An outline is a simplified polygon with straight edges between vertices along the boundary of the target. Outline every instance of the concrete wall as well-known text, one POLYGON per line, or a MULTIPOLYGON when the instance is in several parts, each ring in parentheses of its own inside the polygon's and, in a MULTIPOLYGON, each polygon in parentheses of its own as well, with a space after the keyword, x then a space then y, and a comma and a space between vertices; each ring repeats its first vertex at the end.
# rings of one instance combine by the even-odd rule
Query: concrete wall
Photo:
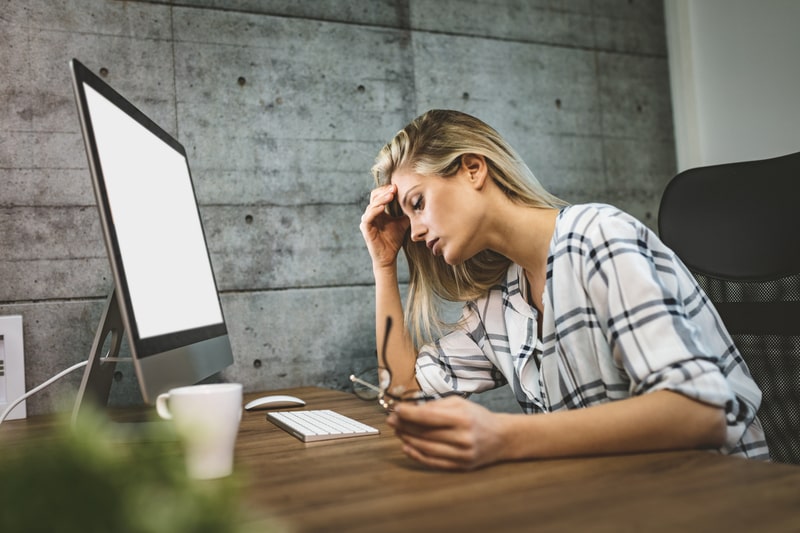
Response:
MULTIPOLYGON (((370 263, 357 227, 372 184, 368 169, 379 147, 412 118, 430 107, 456 108, 480 116, 508 137, 546 186, 572 203, 594 200, 614 203, 654 226, 660 191, 676 170, 662 3, 627 0, 520 1, 418 0, 346 1, 182 0, 179 7, 167 2, 96 0, 6 0, 0 14, 0 100, 0 315, 23 315, 27 388, 32 388, 60 370, 86 358, 104 301, 112 283, 94 201, 67 68, 69 58, 79 58, 178 138, 187 148, 237 363, 220 377, 243 382, 247 391, 310 384, 346 389, 348 373, 374 362, 373 295, 370 263)), ((76 373, 27 401, 30 414, 69 409, 81 376, 76 373)), ((117 405, 141 402, 132 366, 120 365, 111 400, 117 405)))

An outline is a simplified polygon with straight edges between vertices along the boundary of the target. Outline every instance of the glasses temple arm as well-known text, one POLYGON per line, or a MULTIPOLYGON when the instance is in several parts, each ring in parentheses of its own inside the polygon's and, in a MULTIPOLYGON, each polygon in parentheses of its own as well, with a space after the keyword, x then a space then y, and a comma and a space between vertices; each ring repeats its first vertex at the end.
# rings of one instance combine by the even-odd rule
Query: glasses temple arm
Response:
POLYGON ((384 392, 380 388, 355 376, 351 374, 349 378, 351 382, 357 383, 374 391, 375 392, 380 393, 384 392))

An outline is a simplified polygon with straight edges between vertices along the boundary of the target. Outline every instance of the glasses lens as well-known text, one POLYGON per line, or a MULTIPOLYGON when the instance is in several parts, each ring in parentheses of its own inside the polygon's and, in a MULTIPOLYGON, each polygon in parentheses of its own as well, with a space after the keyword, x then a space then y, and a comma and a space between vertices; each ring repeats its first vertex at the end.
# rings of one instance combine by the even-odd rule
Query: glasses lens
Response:
POLYGON ((370 401, 378 399, 378 392, 374 389, 367 386, 363 382, 377 387, 378 381, 378 373, 377 368, 373 368, 354 374, 357 380, 351 382, 352 388, 355 395, 361 399, 370 401))
POLYGON ((379 389, 385 390, 389 388, 391 381, 391 375, 388 370, 384 367, 379 367, 375 370, 378 381, 375 382, 379 384, 379 389))

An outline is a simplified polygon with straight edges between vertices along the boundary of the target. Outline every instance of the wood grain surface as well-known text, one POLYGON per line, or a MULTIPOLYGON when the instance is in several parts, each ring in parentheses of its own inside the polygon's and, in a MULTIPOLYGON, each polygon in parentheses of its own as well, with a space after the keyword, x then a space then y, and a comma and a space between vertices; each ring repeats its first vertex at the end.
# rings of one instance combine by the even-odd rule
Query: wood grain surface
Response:
MULTIPOLYGON (((297 395, 308 402, 302 409, 332 409, 380 429, 380 435, 305 444, 266 420, 265 411, 244 412, 236 448, 235 469, 245 485, 242 498, 258 515, 276 517, 290 532, 509 531, 622 532, 628 531, 779 532, 800 531, 800 467, 733 458, 702 451, 691 451, 506 463, 467 473, 452 473, 427 470, 405 457, 377 404, 362 401, 347 393, 311 387, 269 391, 297 395)), ((56 419, 50 416, 5 422, 0 429, 0 447, 45 437, 56 419)), ((245 402, 260 395, 246 394, 245 402)))

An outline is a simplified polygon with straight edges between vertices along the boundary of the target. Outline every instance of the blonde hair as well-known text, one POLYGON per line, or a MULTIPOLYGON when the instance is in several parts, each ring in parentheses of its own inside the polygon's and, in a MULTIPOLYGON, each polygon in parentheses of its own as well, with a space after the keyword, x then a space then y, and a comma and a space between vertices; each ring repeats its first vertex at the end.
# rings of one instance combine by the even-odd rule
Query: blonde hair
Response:
MULTIPOLYGON (((376 158, 372 171, 377 187, 390 183, 394 172, 403 167, 421 175, 450 177, 459 171, 463 154, 478 154, 485 158, 489 176, 512 201, 525 205, 548 208, 561 207, 567 204, 545 190, 512 147, 491 127, 473 116, 453 110, 431 110, 413 120, 382 148, 376 158)), ((458 302, 473 300, 486 294, 490 288, 502 282, 511 262, 508 258, 490 250, 484 250, 461 264, 452 266, 445 263, 441 256, 434 256, 427 248, 425 242, 414 242, 407 235, 402 247, 408 262, 410 275, 405 314, 406 325, 418 345, 431 341, 450 325, 441 319, 441 304, 445 301, 458 302)), ((400 215, 399 205, 392 205, 393 214, 400 215)))

